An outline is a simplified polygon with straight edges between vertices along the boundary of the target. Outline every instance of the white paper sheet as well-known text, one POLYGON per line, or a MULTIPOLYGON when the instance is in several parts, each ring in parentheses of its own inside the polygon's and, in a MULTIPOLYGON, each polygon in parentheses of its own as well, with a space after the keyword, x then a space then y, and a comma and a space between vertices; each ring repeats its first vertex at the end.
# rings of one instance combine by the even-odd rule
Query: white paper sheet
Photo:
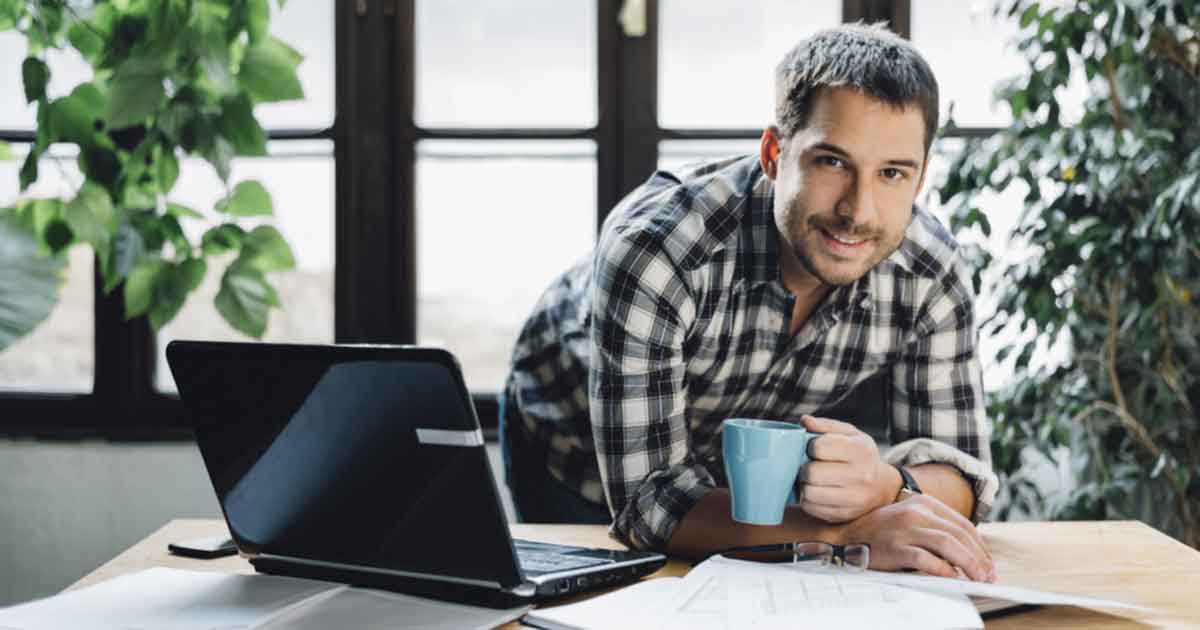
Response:
POLYGON ((966 595, 933 593, 869 581, 844 572, 799 572, 784 564, 765 564, 728 559, 717 556, 701 563, 688 574, 675 604, 675 614, 690 620, 679 627, 776 629, 803 627, 836 627, 840 630, 887 628, 983 628, 982 620, 966 595))
POLYGON ((249 628, 311 597, 340 587, 331 583, 287 577, 259 575, 238 575, 153 568, 45 599, 0 610, 0 628, 26 630, 77 630, 83 626, 93 630, 132 630, 141 628, 160 630, 201 630, 249 628))
POLYGON ((537 609, 527 615, 524 620, 525 624, 549 630, 600 629, 619 628, 633 630, 657 630, 662 627, 669 609, 668 604, 674 600, 681 584, 681 578, 667 577, 645 580, 609 593, 576 603, 537 609))
POLYGON ((877 571, 866 571, 861 574, 864 578, 884 583, 948 594, 959 594, 998 599, 1026 604, 1059 605, 1124 609, 1150 612, 1149 608, 1113 600, 1082 596, 1069 595, 1018 587, 956 579, 906 573, 896 573, 877 571))
POLYGON ((232 630, 301 630, 337 628, 447 630, 494 627, 522 616, 529 608, 497 610, 455 604, 380 591, 353 588, 328 582, 269 575, 237 575, 156 568, 112 579, 93 586, 30 603, 0 610, 0 630, 232 630))

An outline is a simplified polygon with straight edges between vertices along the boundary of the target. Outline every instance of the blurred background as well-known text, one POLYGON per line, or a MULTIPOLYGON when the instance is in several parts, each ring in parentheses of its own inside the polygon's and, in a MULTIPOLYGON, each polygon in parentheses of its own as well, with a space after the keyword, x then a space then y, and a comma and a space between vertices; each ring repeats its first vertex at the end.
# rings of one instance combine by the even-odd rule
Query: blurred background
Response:
MULTIPOLYGON (((1106 55, 1064 29, 1116 32, 1110 19, 1124 2, 1095 3, 1086 19, 1070 3, 834 0, 360 0, 341 2, 295 0, 270 6, 270 33, 304 56, 297 67, 303 98, 255 105, 254 114, 267 136, 265 155, 232 157, 229 181, 258 180, 270 193, 275 213, 268 220, 289 243, 295 265, 268 274, 281 306, 271 310, 262 340, 288 342, 376 342, 444 345, 458 354, 485 428, 495 430, 495 400, 519 326, 548 282, 589 250, 609 208, 658 168, 757 150, 759 132, 772 120, 772 75, 775 64, 797 40, 842 21, 885 21, 926 55, 941 84, 942 124, 921 198, 976 254, 981 322, 1000 312, 1004 325, 989 328, 980 343, 996 425, 993 443, 1008 487, 996 514, 1003 518, 1157 518, 1116 496, 1082 505, 1073 493, 1091 481, 1075 453, 1087 450, 1069 423, 1087 401, 1060 404, 1057 411, 1015 405, 1017 387, 1052 382, 1037 373, 1076 364, 1067 320, 1025 326, 1020 305, 1010 299, 1012 266, 1046 254, 1045 246, 1019 236, 1033 202, 1017 166, 1005 177, 1000 166, 1042 156, 1003 151, 1047 129, 1100 123, 1086 116, 1109 96, 1107 82, 1088 71, 1087 57, 1106 55), (1035 95, 1029 77, 1057 81, 1035 95), (1066 66, 1042 58, 1061 47, 1066 66), (1038 108, 1034 97, 1053 102, 1052 115, 1038 108), (1031 105, 1014 108, 1014 89, 1031 105)), ((214 306, 227 260, 215 255, 205 276, 169 323, 156 330, 141 317, 125 321, 119 293, 105 295, 93 249, 82 243, 68 248, 59 299, 46 320, 0 353, 0 605, 54 593, 174 517, 218 517, 220 513, 186 428, 162 350, 171 338, 252 339, 231 327, 214 306)), ((56 143, 40 154, 39 178, 22 193, 18 174, 37 141, 37 103, 27 104, 22 83, 29 42, 18 29, 0 30, 0 134, 10 156, 0 162, 0 208, 29 197, 71 197, 79 186, 78 146, 56 143)), ((206 158, 181 156, 178 179, 168 199, 201 212, 182 229, 193 240, 212 224, 212 207, 229 192, 206 158)), ((1152 483, 1153 466, 1196 421, 1179 415, 1157 453, 1140 453, 1131 425, 1112 412, 1121 435, 1103 444, 1136 464, 1126 477, 1152 483)), ((70 46, 40 53, 51 72, 46 95, 62 96, 93 76, 93 65, 70 46)), ((1198 470, 1183 448, 1161 467, 1182 478, 1181 507, 1154 524, 1183 539, 1189 534, 1186 509, 1198 470)), ((1187 61, 1196 22, 1194 6, 1171 21, 1187 61)), ((1047 310, 1069 311, 1074 305, 1064 288, 1052 294, 1047 310)), ((1152 7, 1127 19, 1150 32, 1157 18, 1152 7)), ((1058 159, 1054 170, 1027 174, 1031 181, 1064 175, 1058 159)), ((93 3, 70 3, 85 19, 93 3)), ((886 440, 883 417, 875 416, 876 433, 886 440)))

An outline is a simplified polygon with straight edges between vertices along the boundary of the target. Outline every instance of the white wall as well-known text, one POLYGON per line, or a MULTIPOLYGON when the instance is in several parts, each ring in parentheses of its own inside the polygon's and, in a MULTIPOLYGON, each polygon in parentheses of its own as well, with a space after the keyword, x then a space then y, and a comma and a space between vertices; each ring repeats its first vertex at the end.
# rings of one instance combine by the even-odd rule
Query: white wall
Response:
MULTIPOLYGON (((29 440, 0 439, 0 606, 54 594, 176 517, 219 518, 220 512, 200 456, 192 443, 140 444, 116 444, 99 441, 79 442, 41 442, 29 440)), ((494 443, 488 449, 509 516, 512 512, 498 465, 499 453, 494 443)))

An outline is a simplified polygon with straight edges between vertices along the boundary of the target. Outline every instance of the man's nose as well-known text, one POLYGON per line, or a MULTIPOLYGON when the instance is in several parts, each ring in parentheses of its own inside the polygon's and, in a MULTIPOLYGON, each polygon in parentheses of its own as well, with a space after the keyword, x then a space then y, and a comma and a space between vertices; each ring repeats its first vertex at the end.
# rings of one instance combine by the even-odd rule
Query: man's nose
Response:
POLYGON ((856 225, 872 224, 875 220, 877 211, 870 183, 864 177, 854 176, 849 182, 835 210, 837 215, 851 221, 856 225))

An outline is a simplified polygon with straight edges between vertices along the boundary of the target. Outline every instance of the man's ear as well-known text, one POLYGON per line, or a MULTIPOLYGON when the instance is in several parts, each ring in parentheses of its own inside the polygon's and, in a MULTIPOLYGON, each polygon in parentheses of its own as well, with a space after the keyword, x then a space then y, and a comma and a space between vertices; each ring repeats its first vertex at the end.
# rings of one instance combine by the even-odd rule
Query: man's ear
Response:
POLYGON ((778 127, 773 126, 768 126, 763 132, 760 142, 760 163, 765 174, 773 181, 776 176, 778 159, 781 150, 778 127))

